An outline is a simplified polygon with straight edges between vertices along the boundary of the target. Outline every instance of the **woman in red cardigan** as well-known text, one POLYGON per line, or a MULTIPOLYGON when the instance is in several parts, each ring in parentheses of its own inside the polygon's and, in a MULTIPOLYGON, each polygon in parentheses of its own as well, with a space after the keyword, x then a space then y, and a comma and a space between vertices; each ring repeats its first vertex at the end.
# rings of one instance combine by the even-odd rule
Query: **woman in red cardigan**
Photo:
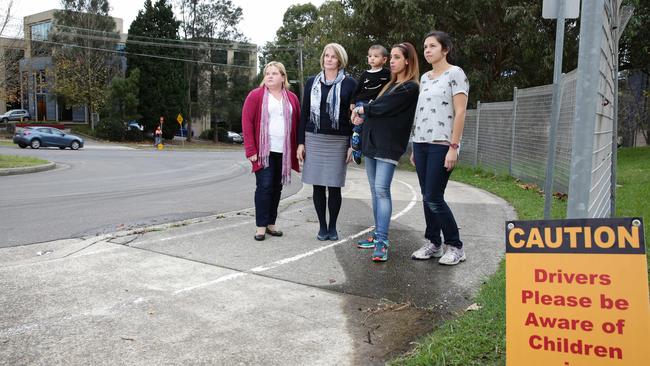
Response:
POLYGON ((254 239, 259 241, 264 240, 267 233, 272 236, 282 236, 282 232, 276 228, 277 211, 281 195, 282 186, 290 183, 291 177, 291 168, 299 173, 299 166, 296 153, 296 135, 300 112, 300 106, 297 96, 288 90, 289 86, 286 70, 282 63, 273 61, 266 65, 263 72, 264 79, 258 88, 251 91, 245 100, 242 112, 242 129, 244 137, 245 154, 252 165, 252 170, 256 176, 255 206, 256 214, 256 232, 254 239))

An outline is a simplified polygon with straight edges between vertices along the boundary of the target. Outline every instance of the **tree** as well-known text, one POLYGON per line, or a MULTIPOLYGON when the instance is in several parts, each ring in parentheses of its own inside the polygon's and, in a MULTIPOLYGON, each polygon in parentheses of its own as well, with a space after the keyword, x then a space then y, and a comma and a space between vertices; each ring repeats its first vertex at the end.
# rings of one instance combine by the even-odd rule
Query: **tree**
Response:
POLYGON ((648 41, 650 38, 650 5, 647 1, 635 0, 625 0, 623 4, 634 7, 634 12, 622 34, 619 45, 619 70, 638 69, 642 70, 645 74, 650 74, 650 45, 648 41))
POLYGON ((5 35, 5 31, 9 22, 12 18, 11 13, 13 5, 13 0, 9 0, 5 8, 0 9, 0 12, 5 14, 0 18, 0 37, 1 37, 5 35))
POLYGON ((180 24, 175 18, 171 4, 166 0, 157 0, 154 5, 151 0, 145 0, 144 9, 139 11, 137 17, 131 24, 126 46, 127 54, 128 74, 131 75, 136 69, 140 72, 138 98, 140 102, 138 110, 146 131, 154 131, 162 115, 166 123, 163 128, 165 136, 169 138, 173 137, 178 128, 176 118, 179 113, 186 117, 187 105, 187 99, 185 91, 187 87, 187 81, 184 71, 184 62, 176 59, 185 59, 187 51, 179 41, 179 36, 178 32, 180 24), (163 58, 150 57, 159 56, 163 58))
POLYGON ((118 117, 119 121, 123 122, 142 117, 138 112, 138 108, 140 101, 138 97, 139 93, 140 74, 140 70, 136 68, 131 70, 128 77, 115 77, 111 82, 109 90, 108 99, 109 103, 107 103, 105 115, 110 115, 118 117))
POLYGON ((4 72, 0 73, 2 76, 0 79, 0 103, 6 103, 9 108, 16 108, 20 107, 20 83, 19 60, 24 57, 24 52, 18 39, 13 40, 7 37, 8 26, 12 17, 13 0, 9 0, 7 4, 0 9, 0 35, 3 39, 4 46, 0 48, 0 65, 4 66, 4 72))
POLYGON ((119 35, 115 30, 115 21, 108 15, 109 5, 108 0, 61 0, 64 9, 55 13, 55 24, 56 30, 52 35, 54 44, 53 59, 54 65, 52 78, 48 77, 51 82, 53 92, 63 99, 68 106, 87 106, 86 121, 90 122, 92 113, 101 109, 105 104, 108 90, 107 86, 120 69, 119 57, 115 53, 116 45, 119 39, 119 35))
MULTIPOLYGON (((260 72, 264 66, 271 61, 276 61, 280 62, 285 66, 289 80, 298 80, 303 83, 305 81, 300 79, 301 75, 300 70, 300 50, 301 44, 310 46, 309 42, 305 42, 312 33, 313 26, 318 17, 318 8, 311 3, 291 5, 284 14, 282 26, 277 30, 275 40, 264 45, 261 51, 259 60, 260 72)), ((312 55, 312 47, 307 47, 303 49, 303 60, 311 59, 312 55)), ((299 94, 299 90, 294 88, 294 92, 299 94)))
POLYGON ((291 5, 284 14, 282 26, 276 32, 276 36, 274 42, 269 42, 263 47, 260 58, 260 68, 271 61, 277 61, 283 63, 287 71, 290 80, 297 80, 300 74, 299 51, 299 41, 304 40, 311 34, 314 23, 318 17, 318 9, 312 3, 291 5))
MULTIPOLYGON (((350 51, 356 49, 358 42, 365 36, 354 33, 353 23, 349 20, 352 15, 351 10, 342 2, 330 1, 324 3, 318 8, 311 4, 293 5, 288 8, 283 17, 283 25, 277 30, 275 40, 266 44, 262 52, 260 67, 270 61, 280 61, 285 65, 290 80, 300 79, 300 49, 302 46, 303 72, 303 78, 320 73, 320 56, 325 45, 334 42, 341 44, 350 56, 350 51)), ((357 64, 351 62, 352 67, 357 64)))
MULTIPOLYGON (((419 51, 421 72, 428 71, 430 66, 424 60, 421 45, 425 34, 434 29, 445 30, 455 39, 456 55, 454 62, 463 68, 468 75, 471 84, 470 103, 506 100, 511 97, 514 86, 521 88, 551 83, 553 73, 555 21, 541 19, 541 2, 532 0, 345 0, 341 2, 324 2, 314 14, 312 5, 294 5, 287 10, 283 25, 278 31, 274 42, 266 45, 263 55, 263 61, 275 59, 293 66, 298 58, 296 51, 296 38, 301 35, 305 41, 305 76, 319 71, 318 59, 323 46, 330 42, 337 42, 345 47, 349 57, 348 72, 356 76, 367 67, 366 57, 368 46, 377 43, 389 48, 396 43, 407 41, 413 44, 419 51)), ((577 66, 579 26, 576 20, 567 20, 563 62, 563 70, 568 71, 577 66)))
MULTIPOLYGON (((511 96, 514 87, 523 88, 552 82, 554 53, 555 22, 541 18, 541 2, 534 0, 503 1, 499 0, 412 0, 347 0, 345 4, 352 9, 354 33, 368 37, 368 43, 375 42, 389 46, 396 42, 409 41, 420 51, 421 73, 429 70, 421 52, 424 35, 434 29, 446 31, 455 40, 456 56, 454 62, 463 68, 467 74, 471 85, 470 104, 475 104, 478 99, 484 102, 508 100, 511 96)), ((575 20, 567 20, 563 62, 566 72, 577 66, 578 39, 579 29, 575 20)), ((362 60, 360 52, 364 55, 366 50, 359 46, 350 59, 362 60)))
POLYGON ((634 12, 622 34, 619 45, 619 68, 625 76, 620 93, 619 106, 619 126, 624 146, 632 146, 637 130, 641 130, 646 142, 650 144, 650 46, 648 42, 650 38, 650 5, 647 1, 633 0, 627 0, 622 4, 634 6, 634 12))
MULTIPOLYGON (((190 52, 191 59, 204 63, 185 63, 185 75, 188 81, 186 95, 188 115, 188 130, 191 130, 192 118, 197 115, 209 114, 215 132, 218 121, 228 118, 228 106, 236 105, 240 110, 243 100, 232 100, 230 90, 234 84, 233 80, 239 72, 236 67, 218 67, 213 64, 226 64, 226 60, 221 57, 237 42, 246 42, 246 39, 238 27, 243 15, 242 9, 234 5, 231 0, 178 0, 178 6, 182 16, 181 28, 185 39, 198 44, 190 52), (219 73, 226 73, 226 77, 222 78, 219 73), (225 79, 222 83, 218 81, 225 79)), ((187 140, 191 139, 190 133, 187 140)), ((249 86, 249 82, 243 85, 249 86)))

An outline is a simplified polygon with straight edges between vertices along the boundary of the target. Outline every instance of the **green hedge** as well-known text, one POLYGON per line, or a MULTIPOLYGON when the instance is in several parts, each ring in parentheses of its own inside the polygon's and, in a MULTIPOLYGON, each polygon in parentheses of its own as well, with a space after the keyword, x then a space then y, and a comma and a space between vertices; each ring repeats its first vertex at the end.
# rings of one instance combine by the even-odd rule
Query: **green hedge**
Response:
POLYGON ((125 130, 124 123, 116 118, 109 117, 99 122, 95 129, 95 133, 98 138, 105 139, 111 141, 123 141, 125 134, 125 130))

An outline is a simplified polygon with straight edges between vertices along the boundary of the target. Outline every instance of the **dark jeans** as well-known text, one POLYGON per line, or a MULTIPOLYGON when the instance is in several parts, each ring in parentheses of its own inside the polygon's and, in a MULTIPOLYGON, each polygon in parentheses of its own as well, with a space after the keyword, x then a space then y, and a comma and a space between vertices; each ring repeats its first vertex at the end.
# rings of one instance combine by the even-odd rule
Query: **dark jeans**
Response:
POLYGON ((256 214, 256 227, 265 227, 270 225, 274 225, 277 217, 277 211, 281 195, 282 187, 281 181, 282 177, 282 153, 271 152, 269 158, 269 166, 255 172, 256 178, 255 204, 256 214))
POLYGON ((459 248, 462 248, 462 243, 460 239, 458 227, 452 212, 444 199, 444 193, 451 173, 445 169, 444 164, 445 159, 449 146, 436 144, 422 143, 413 143, 413 150, 416 169, 423 198, 423 205, 426 224, 425 237, 438 246, 442 243, 440 232, 443 232, 445 244, 459 248))

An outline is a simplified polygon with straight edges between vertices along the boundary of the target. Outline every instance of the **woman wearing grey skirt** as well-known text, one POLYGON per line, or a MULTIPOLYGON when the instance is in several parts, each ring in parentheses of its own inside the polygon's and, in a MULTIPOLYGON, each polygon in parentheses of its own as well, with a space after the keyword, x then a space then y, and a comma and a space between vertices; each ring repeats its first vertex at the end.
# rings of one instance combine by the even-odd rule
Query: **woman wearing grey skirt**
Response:
POLYGON ((345 183, 347 165, 351 160, 351 148, 349 144, 352 128, 348 107, 357 85, 355 79, 345 76, 344 71, 348 58, 345 48, 336 43, 330 43, 324 47, 320 58, 321 72, 307 80, 304 91, 298 135, 297 159, 303 163, 302 183, 313 184, 313 201, 320 225, 317 240, 339 240, 336 224, 342 201, 341 190, 345 183), (326 211, 329 211, 329 225, 326 216, 326 211))

